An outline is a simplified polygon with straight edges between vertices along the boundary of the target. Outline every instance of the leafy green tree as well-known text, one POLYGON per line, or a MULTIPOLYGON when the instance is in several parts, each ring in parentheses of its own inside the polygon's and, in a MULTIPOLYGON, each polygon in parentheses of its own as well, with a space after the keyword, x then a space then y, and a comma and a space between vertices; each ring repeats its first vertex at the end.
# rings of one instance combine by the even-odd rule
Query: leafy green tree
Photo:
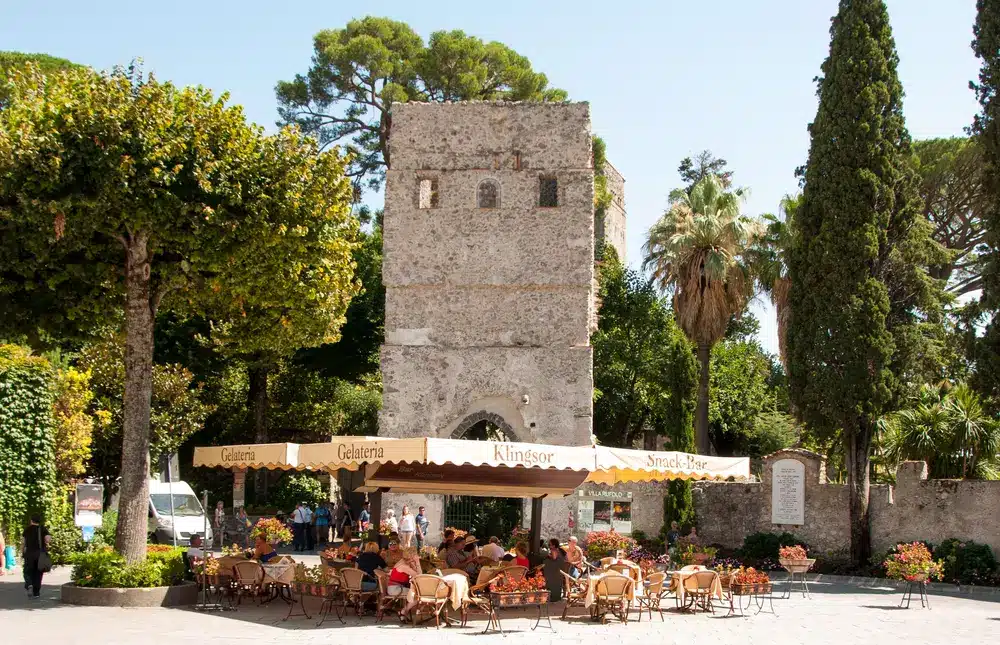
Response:
POLYGON ((81 67, 68 60, 44 54, 33 54, 10 51, 0 51, 0 108, 2 108, 7 98, 7 91, 5 87, 5 81, 15 71, 24 72, 29 66, 33 66, 44 74, 50 74, 81 67))
POLYGON ((93 397, 90 372, 68 366, 55 368, 53 413, 54 417, 54 432, 53 449, 58 481, 63 484, 68 483, 86 471, 86 465, 91 455, 91 445, 96 416, 91 413, 90 407, 93 397))
POLYGON ((704 150, 693 157, 685 157, 678 166, 678 172, 685 184, 684 189, 688 192, 705 177, 713 175, 717 177, 725 188, 730 188, 733 172, 725 169, 727 161, 721 158, 717 158, 708 150, 704 150))
POLYGON ((317 136, 323 148, 334 143, 342 145, 354 156, 348 173, 359 192, 363 188, 378 189, 392 160, 388 144, 391 125, 391 106, 396 102, 419 101, 438 102, 468 100, 559 101, 566 100, 566 92, 548 87, 546 75, 533 71, 529 60, 501 43, 487 42, 458 30, 433 32, 427 44, 407 23, 371 16, 351 21, 342 29, 324 30, 315 35, 312 65, 307 73, 276 85, 281 121, 287 124, 297 124, 306 132, 317 136))
POLYGON ((783 366, 787 367, 787 333, 790 315, 790 300, 791 278, 788 271, 789 258, 794 242, 794 216, 802 198, 800 194, 795 196, 787 195, 781 200, 781 210, 784 216, 768 214, 762 216, 766 228, 763 234, 751 248, 749 255, 760 290, 769 297, 776 310, 779 357, 783 366))
POLYGON ((655 436, 667 436, 672 443, 682 439, 685 432, 690 430, 690 411, 693 407, 696 367, 689 345, 674 321, 668 305, 660 296, 651 281, 622 265, 611 250, 600 268, 600 309, 597 330, 591 340, 594 350, 594 382, 597 393, 594 409, 594 433, 603 444, 630 448, 642 439, 648 449, 655 449, 655 436), (679 419, 669 415, 680 412, 679 419))
POLYGON ((913 145, 915 167, 920 178, 919 188, 925 216, 932 225, 934 239, 950 252, 945 263, 929 267, 931 276, 945 282, 949 293, 959 297, 982 289, 983 253, 986 249, 985 213, 988 207, 988 201, 983 185, 983 151, 975 139, 954 137, 915 141, 913 145))
POLYGON ((759 235, 759 223, 739 213, 743 191, 727 192, 718 177, 709 174, 688 192, 680 189, 671 193, 671 207, 650 229, 644 249, 644 265, 652 269, 653 278, 661 288, 673 290, 673 307, 680 327, 697 348, 697 356, 701 365, 695 435, 699 453, 707 454, 709 447, 709 382, 711 349, 725 334, 732 317, 742 312, 752 294, 753 280, 750 267, 743 256, 759 235))
POLYGON ((973 121, 971 132, 982 148, 983 156, 983 187, 987 202, 984 218, 987 248, 983 254, 982 295, 979 304, 988 317, 985 333, 975 352, 977 360, 976 379, 981 389, 994 398, 1000 393, 1000 332, 1000 320, 997 315, 1000 310, 1000 99, 996 96, 1000 83, 1000 0, 977 0, 977 18, 973 29, 975 37, 972 43, 973 50, 981 65, 978 82, 971 82, 970 86, 975 92, 981 109, 973 121))
POLYGON ((271 136, 246 123, 243 112, 201 88, 179 89, 135 71, 117 70, 97 78, 88 70, 72 70, 47 79, 35 71, 18 76, 8 85, 10 100, 0 114, 0 289, 6 305, 0 313, 0 325, 17 329, 45 329, 51 333, 86 335, 101 329, 120 311, 124 319, 125 341, 121 489, 116 547, 130 564, 145 558, 155 314, 161 310, 233 321, 236 311, 251 316, 268 312, 263 321, 296 324, 284 311, 297 308, 303 300, 326 311, 329 325, 340 320, 355 289, 351 259, 356 222, 350 217, 350 186, 343 174, 346 162, 335 152, 319 154, 315 141, 289 128, 271 136), (307 257, 302 248, 318 251, 307 257))
POLYGON ((777 390, 773 383, 772 357, 765 353, 756 340, 731 341, 725 340, 712 347, 710 410, 710 437, 716 453, 722 455, 744 455, 757 458, 793 444, 797 435, 794 425, 778 407, 777 390))
POLYGON ((802 200, 795 213, 796 237, 788 268, 792 277, 788 359, 791 394, 799 414, 813 428, 843 433, 850 497, 851 555, 856 564, 866 563, 870 554, 869 481, 871 447, 879 418, 891 403, 899 385, 893 374, 903 374, 919 344, 919 309, 930 289, 920 253, 927 251, 927 229, 919 213, 914 174, 909 164, 910 142, 902 111, 902 88, 896 70, 898 60, 885 5, 882 0, 843 0, 832 22, 830 54, 824 62, 818 84, 819 108, 810 129, 811 141, 802 200))

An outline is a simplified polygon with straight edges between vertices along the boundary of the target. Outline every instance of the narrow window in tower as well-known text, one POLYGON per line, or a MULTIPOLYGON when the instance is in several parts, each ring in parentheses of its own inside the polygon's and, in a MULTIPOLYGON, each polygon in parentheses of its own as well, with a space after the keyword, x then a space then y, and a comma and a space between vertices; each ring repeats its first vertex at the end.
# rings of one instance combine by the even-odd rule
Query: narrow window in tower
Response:
POLYGON ((419 182, 419 209, 426 209, 435 208, 439 206, 438 190, 438 179, 421 179, 419 182))
POLYGON ((477 191, 477 202, 479 208, 485 208, 494 209, 500 207, 500 186, 495 180, 487 179, 480 182, 477 191))
POLYGON ((558 183, 556 177, 539 177, 539 207, 558 207, 558 183))

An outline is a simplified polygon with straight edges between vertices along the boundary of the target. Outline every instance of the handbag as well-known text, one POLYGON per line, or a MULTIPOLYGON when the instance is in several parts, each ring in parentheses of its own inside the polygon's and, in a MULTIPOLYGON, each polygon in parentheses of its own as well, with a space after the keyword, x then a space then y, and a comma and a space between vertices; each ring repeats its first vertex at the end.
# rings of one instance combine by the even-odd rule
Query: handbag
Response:
POLYGON ((41 526, 39 525, 37 530, 38 534, 40 550, 37 561, 36 567, 39 572, 44 573, 50 572, 52 568, 52 562, 43 542, 41 530, 41 526))

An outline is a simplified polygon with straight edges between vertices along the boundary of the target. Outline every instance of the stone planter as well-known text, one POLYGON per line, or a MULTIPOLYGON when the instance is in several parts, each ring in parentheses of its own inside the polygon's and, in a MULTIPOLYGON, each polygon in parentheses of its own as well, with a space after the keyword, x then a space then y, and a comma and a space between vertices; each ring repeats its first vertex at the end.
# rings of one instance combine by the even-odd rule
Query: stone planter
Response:
POLYGON ((816 561, 815 559, 790 559, 780 558, 779 563, 791 574, 803 574, 809 571, 816 561))
POLYGON ((195 604, 198 599, 199 587, 197 583, 187 582, 175 586, 147 588, 100 588, 80 587, 71 582, 61 586, 61 602, 76 605, 114 607, 174 607, 195 604))

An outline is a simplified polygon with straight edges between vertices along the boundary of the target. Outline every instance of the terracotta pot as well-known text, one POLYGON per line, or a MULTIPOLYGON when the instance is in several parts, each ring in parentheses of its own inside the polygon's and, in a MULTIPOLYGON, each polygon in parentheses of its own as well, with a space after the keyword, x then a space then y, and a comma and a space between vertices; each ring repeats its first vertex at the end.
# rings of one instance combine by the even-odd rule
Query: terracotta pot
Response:
POLYGON ((702 565, 703 564, 710 559, 709 554, 700 552, 692 554, 692 559, 694 564, 702 565))
POLYGON ((816 560, 814 559, 790 559, 780 558, 779 563, 790 573, 795 574, 799 574, 808 572, 814 564, 816 560))

